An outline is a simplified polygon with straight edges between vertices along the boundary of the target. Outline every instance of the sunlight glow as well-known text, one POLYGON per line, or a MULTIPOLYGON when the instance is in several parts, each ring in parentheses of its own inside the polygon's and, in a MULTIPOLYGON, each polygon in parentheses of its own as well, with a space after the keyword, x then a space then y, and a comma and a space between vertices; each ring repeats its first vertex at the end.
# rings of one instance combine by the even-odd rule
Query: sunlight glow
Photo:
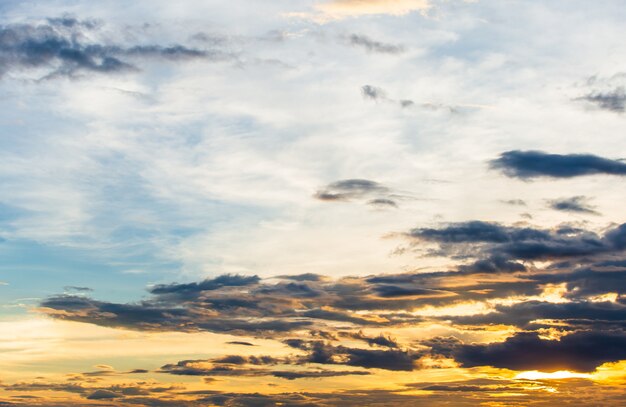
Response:
POLYGON ((517 374, 514 379, 525 380, 552 380, 567 379, 580 378, 587 379, 592 378, 590 374, 579 373, 567 371, 558 371, 550 373, 543 372, 537 371, 528 371, 517 374))

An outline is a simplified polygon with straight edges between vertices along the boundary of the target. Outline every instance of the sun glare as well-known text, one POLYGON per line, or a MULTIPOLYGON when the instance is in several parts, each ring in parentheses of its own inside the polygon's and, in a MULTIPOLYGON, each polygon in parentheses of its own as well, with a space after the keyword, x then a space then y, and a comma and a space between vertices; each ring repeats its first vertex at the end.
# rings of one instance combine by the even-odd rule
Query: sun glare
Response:
POLYGON ((572 372, 568 371, 558 371, 550 373, 543 372, 537 371, 528 371, 517 374, 514 379, 533 380, 551 380, 566 379, 581 378, 585 379, 592 378, 590 374, 572 372))

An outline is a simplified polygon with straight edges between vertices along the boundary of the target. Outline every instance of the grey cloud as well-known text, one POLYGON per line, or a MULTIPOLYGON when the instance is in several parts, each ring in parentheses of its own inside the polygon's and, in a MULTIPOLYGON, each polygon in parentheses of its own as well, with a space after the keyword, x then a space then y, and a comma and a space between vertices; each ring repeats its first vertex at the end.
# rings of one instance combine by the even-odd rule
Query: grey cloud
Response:
POLYGON ((378 199, 373 199, 367 202, 367 204, 372 206, 379 207, 388 207, 397 208, 398 204, 394 201, 390 199, 384 198, 376 198, 378 199))
POLYGON ((86 398, 90 400, 102 400, 113 399, 117 398, 122 397, 122 395, 108 390, 96 390, 88 396, 86 398))
POLYGON ((578 213, 585 214, 591 214, 596 215, 600 214, 588 203, 589 198, 582 196, 576 196, 568 198, 562 198, 549 201, 549 206, 553 209, 561 211, 578 213))
POLYGON ((197 59, 216 61, 230 59, 229 55, 221 51, 189 48, 179 44, 165 46, 156 44, 123 46, 105 41, 98 43, 87 39, 99 33, 100 23, 92 21, 83 21, 68 17, 47 20, 45 23, 33 24, 13 24, 0 26, 0 75, 17 70, 43 69, 47 71, 45 77, 67 76, 72 77, 85 72, 110 74, 139 69, 134 61, 149 59, 160 59, 174 61, 197 59))
POLYGON ((161 367, 159 372, 175 375, 192 376, 272 376, 290 380, 345 376, 350 375, 370 375, 368 371, 352 371, 306 370, 302 369, 296 370, 281 370, 262 368, 257 366, 296 365, 303 365, 307 363, 307 357, 290 357, 276 358, 268 356, 246 356, 233 355, 220 358, 205 360, 185 360, 172 364, 168 364, 161 367))
POLYGON ((383 89, 369 85, 364 85, 361 89, 363 97, 367 99, 377 100, 382 99, 384 100, 387 99, 385 91, 383 89))
POLYGON ((579 99, 592 103, 602 109, 618 113, 623 113, 626 109, 626 92, 624 87, 618 87, 613 90, 604 92, 596 91, 584 96, 579 99))
POLYGON ((256 284, 261 280, 258 276, 223 275, 212 279, 208 279, 199 283, 177 284, 173 284, 157 285, 150 290, 151 294, 163 295, 170 295, 168 294, 181 295, 187 297, 194 294, 198 294, 205 291, 217 290, 224 287, 239 287, 256 284))
POLYGON ((348 38, 349 44, 353 45, 351 46, 361 47, 370 52, 374 53, 393 54, 399 54, 405 51, 404 47, 400 45, 384 43, 374 40, 364 35, 351 34, 348 38))
POLYGON ((555 178, 570 178, 580 176, 600 174, 615 175, 626 175, 626 164, 621 160, 613 160, 589 154, 551 154, 540 151, 526 151, 514 150, 502 153, 500 157, 490 162, 491 168, 499 170, 509 177, 528 179, 540 177, 555 178))
POLYGON ((90 288, 89 287, 75 286, 66 286, 63 288, 67 291, 86 292, 91 292, 94 290, 90 288))
POLYGON ((525 206, 527 205, 525 201, 521 199, 512 199, 508 200, 504 200, 500 202, 502 202, 509 205, 518 206, 525 206))
POLYGON ((392 192, 391 189, 377 182, 365 179, 347 179, 331 183, 316 192, 315 197, 320 200, 332 202, 333 201, 345 202, 359 200, 366 200, 366 204, 381 208, 385 207, 394 208, 398 207, 397 198, 406 198, 392 192))

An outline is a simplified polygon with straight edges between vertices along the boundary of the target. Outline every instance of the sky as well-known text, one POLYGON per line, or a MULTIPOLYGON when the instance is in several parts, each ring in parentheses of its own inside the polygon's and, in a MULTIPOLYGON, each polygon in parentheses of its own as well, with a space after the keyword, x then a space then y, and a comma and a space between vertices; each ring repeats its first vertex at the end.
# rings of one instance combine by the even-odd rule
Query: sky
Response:
POLYGON ((626 401, 626 224, 623 208, 626 173, 626 9, 620 0, 417 0, 192 0, 168 1, 0 0, 0 373, 0 406, 477 406, 623 405, 626 401))

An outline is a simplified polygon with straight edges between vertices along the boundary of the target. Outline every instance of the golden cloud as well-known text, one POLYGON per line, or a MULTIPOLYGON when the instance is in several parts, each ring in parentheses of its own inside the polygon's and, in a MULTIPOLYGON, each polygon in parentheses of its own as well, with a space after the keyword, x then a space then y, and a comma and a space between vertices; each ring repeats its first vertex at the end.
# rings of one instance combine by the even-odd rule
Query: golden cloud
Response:
POLYGON ((314 5, 315 11, 311 13, 290 13, 291 16, 308 18, 318 22, 324 23, 328 21, 370 15, 404 15, 414 11, 426 12, 430 7, 429 0, 332 0, 314 5))

